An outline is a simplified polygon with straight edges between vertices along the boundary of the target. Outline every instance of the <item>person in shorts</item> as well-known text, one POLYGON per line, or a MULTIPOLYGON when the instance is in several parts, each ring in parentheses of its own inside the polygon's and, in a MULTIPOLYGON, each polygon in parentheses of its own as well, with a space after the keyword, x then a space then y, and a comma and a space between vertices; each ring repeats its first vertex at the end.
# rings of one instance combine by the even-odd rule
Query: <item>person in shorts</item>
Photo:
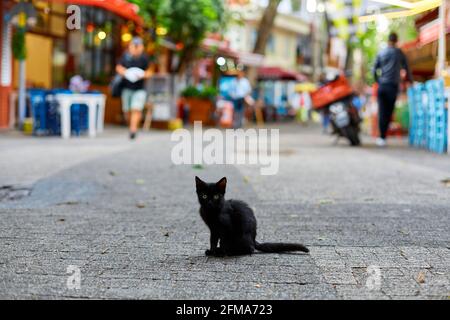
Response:
POLYGON ((245 70, 239 69, 236 77, 231 84, 230 89, 230 95, 233 100, 234 108, 234 123, 233 125, 235 129, 241 128, 243 127, 243 123, 245 111, 245 104, 246 98, 250 97, 252 93, 252 88, 249 80, 245 77, 245 70))
POLYGON ((152 73, 150 66, 150 59, 145 53, 144 43, 142 39, 136 36, 129 44, 128 49, 120 59, 116 68, 116 72, 123 77, 122 104, 122 108, 126 118, 129 123, 130 139, 134 140, 136 137, 142 117, 142 113, 147 101, 147 93, 145 89, 145 80, 151 77, 152 73), (135 81, 130 81, 126 71, 132 68, 137 68, 143 71, 142 72, 135 81))

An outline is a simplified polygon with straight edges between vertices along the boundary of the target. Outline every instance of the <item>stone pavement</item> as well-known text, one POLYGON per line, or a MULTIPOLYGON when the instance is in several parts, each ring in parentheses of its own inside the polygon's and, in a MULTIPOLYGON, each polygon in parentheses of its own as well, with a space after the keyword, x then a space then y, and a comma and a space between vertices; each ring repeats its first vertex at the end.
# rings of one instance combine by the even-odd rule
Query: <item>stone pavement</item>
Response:
POLYGON ((109 129, 105 135, 93 140, 85 138, 63 141, 57 138, 25 138, 16 133, 0 135, 0 298, 13 299, 97 298, 168 299, 448 299, 450 292, 450 188, 440 181, 450 177, 450 157, 407 148, 404 141, 396 141, 386 150, 376 149, 367 137, 363 148, 350 148, 344 142, 334 146, 330 137, 320 135, 320 129, 288 126, 282 128, 280 173, 275 176, 263 177, 255 166, 215 166, 196 169, 190 166, 174 166, 170 159, 170 133, 154 131, 144 134, 134 143, 127 140, 125 130, 109 129), (235 258, 207 258, 203 254, 208 245, 208 231, 199 218, 194 189, 195 174, 207 180, 217 180, 224 176, 229 178, 228 197, 244 199, 254 207, 258 219, 260 240, 302 242, 310 247, 311 254, 264 254, 235 258), (69 266, 76 266, 81 271, 81 286, 79 290, 67 286, 69 266))

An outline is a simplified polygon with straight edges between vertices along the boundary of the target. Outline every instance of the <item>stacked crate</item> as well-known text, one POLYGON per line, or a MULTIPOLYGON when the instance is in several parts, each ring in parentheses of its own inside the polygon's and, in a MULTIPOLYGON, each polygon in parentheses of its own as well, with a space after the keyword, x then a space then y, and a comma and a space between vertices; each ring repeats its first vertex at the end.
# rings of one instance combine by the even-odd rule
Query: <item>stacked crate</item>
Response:
POLYGON ((447 101, 444 88, 444 81, 441 79, 427 81, 425 84, 418 84, 413 87, 409 88, 408 93, 410 112, 410 134, 409 139, 412 146, 421 148, 425 148, 437 153, 445 153, 447 150, 448 134, 447 129, 448 123, 448 110, 446 107, 447 101))
MULTIPOLYGON (((33 118, 33 135, 38 136, 59 136, 61 133, 61 125, 59 104, 55 97, 56 94, 67 93, 72 93, 71 91, 63 89, 52 90, 30 89, 28 92, 28 97, 31 108, 31 114, 33 118)), ((88 108, 84 105, 73 105, 71 108, 71 127, 72 135, 79 136, 88 131, 88 108)))
POLYGON ((428 148, 433 151, 438 153, 442 153, 446 152, 447 144, 447 117, 446 100, 444 86, 444 81, 441 79, 428 81, 426 84, 427 91, 429 96, 429 108, 428 137, 428 148))

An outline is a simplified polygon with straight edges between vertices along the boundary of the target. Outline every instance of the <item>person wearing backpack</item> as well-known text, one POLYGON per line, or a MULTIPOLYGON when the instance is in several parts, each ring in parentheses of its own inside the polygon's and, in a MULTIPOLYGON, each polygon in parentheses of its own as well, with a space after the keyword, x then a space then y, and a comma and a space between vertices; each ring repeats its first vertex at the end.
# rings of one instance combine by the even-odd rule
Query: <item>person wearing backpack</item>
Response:
POLYGON ((116 67, 117 74, 122 77, 121 86, 121 90, 122 108, 126 118, 129 123, 130 139, 134 140, 136 137, 142 117, 142 112, 147 101, 147 93, 145 89, 145 80, 150 78, 152 74, 149 57, 145 53, 144 43, 141 37, 134 37, 130 43, 127 50, 120 59, 116 67))

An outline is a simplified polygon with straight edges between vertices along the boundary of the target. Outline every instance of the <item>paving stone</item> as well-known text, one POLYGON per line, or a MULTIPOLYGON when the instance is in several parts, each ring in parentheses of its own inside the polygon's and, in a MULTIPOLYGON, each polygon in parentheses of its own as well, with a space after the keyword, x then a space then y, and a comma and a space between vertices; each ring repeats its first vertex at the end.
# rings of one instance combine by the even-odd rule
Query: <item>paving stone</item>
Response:
POLYGON ((0 196, 0 298, 7 299, 343 299, 446 299, 450 294, 450 238, 448 190, 438 182, 448 176, 448 158, 421 151, 405 148, 405 142, 393 142, 391 147, 381 151, 370 147, 372 141, 365 139, 369 146, 354 149, 343 145, 333 146, 329 137, 320 135, 319 130, 287 126, 281 133, 281 149, 293 150, 289 155, 281 155, 279 175, 262 177, 257 166, 206 166, 200 170, 187 166, 172 166, 170 135, 164 132, 143 133, 135 143, 128 142, 125 131, 107 130, 104 136, 94 139, 52 140, 0 135, 0 186, 9 185, 9 190, 32 190, 14 199, 0 196), (259 222, 258 241, 302 242, 311 249, 310 254, 256 254, 244 257, 214 258, 203 256, 209 242, 208 228, 200 220, 194 186, 195 174, 211 182, 227 176, 229 181, 227 197, 246 200, 254 209, 259 222), (67 285, 69 265, 79 267, 81 274, 81 290, 70 290, 67 285), (367 286, 371 268, 379 268, 381 287, 372 289, 367 286), (424 283, 417 282, 419 272, 424 272, 424 283))

